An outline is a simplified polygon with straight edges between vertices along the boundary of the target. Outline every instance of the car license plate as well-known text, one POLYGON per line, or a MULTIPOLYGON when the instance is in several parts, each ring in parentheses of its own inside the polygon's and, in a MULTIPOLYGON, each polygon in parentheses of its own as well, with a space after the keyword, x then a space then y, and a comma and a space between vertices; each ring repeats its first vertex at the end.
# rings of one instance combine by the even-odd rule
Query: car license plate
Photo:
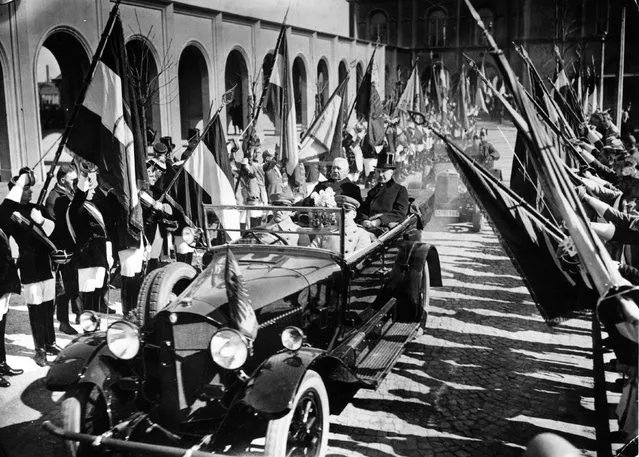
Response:
POLYGON ((435 214, 434 212, 435 217, 459 217, 459 211, 457 210, 435 210, 435 214))

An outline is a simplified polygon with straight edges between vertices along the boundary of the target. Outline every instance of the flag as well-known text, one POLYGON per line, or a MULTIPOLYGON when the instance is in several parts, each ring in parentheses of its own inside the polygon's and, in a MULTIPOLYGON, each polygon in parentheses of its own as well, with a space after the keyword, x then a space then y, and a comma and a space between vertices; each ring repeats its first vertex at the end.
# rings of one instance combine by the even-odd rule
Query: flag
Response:
POLYGON ((565 237, 561 230, 499 181, 492 174, 475 163, 445 136, 435 132, 447 143, 449 156, 475 200, 479 203, 499 234, 498 239, 520 274, 540 313, 549 326, 556 325, 573 316, 576 312, 592 309, 598 298, 597 292, 586 282, 576 265, 578 261, 560 247, 565 237))
POLYGON ((399 115, 407 116, 408 111, 414 111, 423 113, 425 111, 425 107, 423 97, 421 90, 421 85, 416 64, 415 64, 401 96, 395 108, 391 117, 396 117, 399 115))
POLYGON ((307 161, 327 154, 332 159, 343 156, 342 151, 342 132, 344 121, 345 108, 347 101, 345 97, 345 93, 349 78, 347 77, 335 90, 317 117, 307 131, 300 147, 299 156, 299 161, 307 161))
MULTIPOLYGON (((176 198, 184 208, 186 213, 198 227, 204 227, 204 219, 201 207, 202 203, 210 203, 214 205, 237 205, 233 183, 234 182, 225 139, 224 131, 219 114, 216 115, 202 137, 192 154, 184 163, 184 174, 188 176, 181 185, 183 193, 181 197, 176 198)), ((229 237, 233 240, 240 237, 239 211, 234 209, 218 210, 216 214, 229 237)))
MULTIPOLYGON (((119 16, 117 16, 103 52, 99 60, 67 142, 68 148, 76 155, 96 165, 100 173, 100 177, 106 188, 111 189, 122 211, 115 212, 123 216, 117 225, 122 228, 125 247, 138 248, 140 242, 143 226, 141 205, 138 196, 136 165, 144 156, 144 138, 138 122, 134 115, 137 111, 135 92, 130 89, 127 71, 127 59, 122 26, 119 16)), ((138 171, 144 175, 140 168, 138 163, 138 171)))
POLYGON ((289 57, 285 25, 281 29, 276 48, 274 62, 267 89, 264 110, 279 133, 280 159, 286 163, 286 172, 292 176, 298 163, 298 148, 296 118, 292 78, 292 67, 289 57))
POLYGON ((225 284, 228 301, 228 308, 230 321, 239 331, 252 340, 257 336, 258 326, 257 318, 250 300, 245 282, 240 272, 240 268, 238 263, 230 248, 228 246, 225 268, 225 284))
POLYGON ((368 122, 367 133, 365 140, 369 147, 375 147, 382 144, 385 135, 385 131, 382 102, 376 87, 375 78, 373 78, 373 66, 375 51, 374 51, 361 81, 357 96, 355 108, 358 117, 368 122))

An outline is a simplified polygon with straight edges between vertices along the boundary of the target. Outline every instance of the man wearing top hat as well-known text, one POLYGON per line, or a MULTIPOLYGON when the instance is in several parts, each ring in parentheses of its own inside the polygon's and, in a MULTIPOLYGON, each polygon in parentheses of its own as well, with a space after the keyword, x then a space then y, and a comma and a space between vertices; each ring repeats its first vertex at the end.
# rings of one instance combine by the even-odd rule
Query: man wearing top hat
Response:
MULTIPOLYGON (((275 210, 271 221, 262 227, 265 229, 275 231, 277 235, 285 240, 288 245, 293 246, 305 246, 309 244, 308 236, 303 234, 295 233, 301 231, 301 227, 291 220, 292 211, 279 211, 275 210), (280 232, 288 232, 286 233, 278 233, 280 232)), ((270 198, 270 204, 273 206, 282 206, 291 207, 294 201, 280 194, 273 194, 270 198)))
POLYGON ((409 207, 408 192, 406 188, 402 185, 397 183, 393 178, 395 167, 393 157, 387 153, 387 149, 380 151, 376 168, 377 184, 369 191, 363 204, 361 212, 362 218, 362 224, 366 229, 391 226, 400 221, 407 215, 409 207))
MULTIPOLYGON (((353 198, 345 195, 337 195, 335 199, 337 206, 344 209, 344 256, 347 256, 370 245, 373 240, 373 235, 369 232, 356 224, 355 220, 360 203, 353 198)), ((317 248, 327 249, 340 254, 340 237, 332 234, 318 235, 309 246, 317 248)), ((340 229, 338 224, 338 228, 334 233, 339 233, 340 229)), ((339 225, 341 222, 341 216, 338 220, 339 225)))

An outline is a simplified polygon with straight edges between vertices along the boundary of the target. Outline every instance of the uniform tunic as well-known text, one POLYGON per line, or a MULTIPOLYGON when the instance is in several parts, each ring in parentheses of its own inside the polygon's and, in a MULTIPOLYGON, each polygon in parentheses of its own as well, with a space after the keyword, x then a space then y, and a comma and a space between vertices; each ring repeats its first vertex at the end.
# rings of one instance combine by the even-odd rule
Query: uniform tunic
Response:
POLYGON ((366 199, 362 207, 361 213, 371 218, 376 215, 380 215, 381 225, 386 226, 391 222, 399 222, 407 215, 409 207, 408 194, 406 187, 397 183, 392 178, 386 183, 379 183, 368 192, 366 199))
MULTIPOLYGON (((344 256, 347 256, 368 246, 373 242, 374 235, 366 230, 354 224, 348 224, 344 230, 344 256)), ((311 247, 325 249, 340 254, 340 236, 330 235, 320 235, 315 238, 311 244, 311 247)), ((335 231, 335 233, 339 233, 339 231, 335 231)))

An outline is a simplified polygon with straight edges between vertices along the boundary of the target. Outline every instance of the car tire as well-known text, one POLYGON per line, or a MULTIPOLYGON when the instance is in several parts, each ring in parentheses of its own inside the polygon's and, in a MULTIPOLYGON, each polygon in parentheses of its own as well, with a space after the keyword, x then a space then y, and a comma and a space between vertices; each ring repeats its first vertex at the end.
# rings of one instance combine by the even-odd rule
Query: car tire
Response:
MULTIPOLYGON (((66 393, 61 403, 62 423, 64 429, 71 432, 99 435, 109 430, 110 424, 106 402, 101 392, 96 385, 90 384, 82 384, 74 387, 66 393)), ((94 447, 89 444, 75 441, 64 440, 66 455, 71 457, 94 456, 96 451, 94 447)))
POLYGON ((329 424, 329 401, 327 392, 321 377, 314 371, 308 370, 301 382, 295 397, 291 411, 283 417, 269 422, 267 430, 264 455, 271 457, 284 457, 290 455, 303 455, 311 457, 325 456, 328 446, 329 424), (310 433, 306 427, 311 422, 310 433), (299 451, 294 453, 295 447, 299 451))
POLYGON ((428 262, 424 262, 421 281, 420 286, 419 294, 419 298, 421 309, 420 328, 425 329, 427 322, 429 313, 430 303, 430 274, 428 262))
POLYGON ((148 325, 158 312, 185 289, 197 275, 195 268, 190 265, 180 262, 176 262, 168 265, 151 273, 145 280, 138 297, 138 303, 137 312, 139 319, 139 323, 141 327, 148 325))

